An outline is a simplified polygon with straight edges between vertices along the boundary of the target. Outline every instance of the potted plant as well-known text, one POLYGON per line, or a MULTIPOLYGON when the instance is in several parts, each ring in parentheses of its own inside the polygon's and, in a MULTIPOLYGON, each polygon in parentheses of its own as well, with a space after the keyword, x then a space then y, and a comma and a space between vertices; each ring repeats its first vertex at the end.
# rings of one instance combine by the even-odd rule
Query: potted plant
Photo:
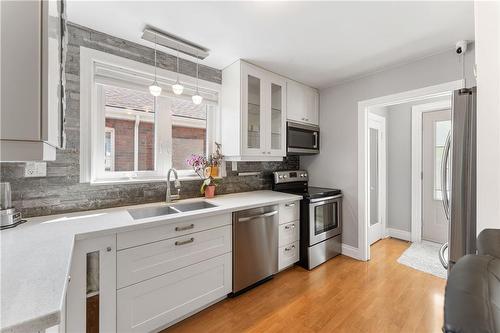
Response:
POLYGON ((216 147, 216 151, 207 157, 197 154, 192 154, 191 157, 186 160, 186 163, 193 168, 196 173, 203 181, 200 190, 201 193, 205 195, 206 198, 213 198, 215 195, 215 189, 219 182, 219 174, 220 166, 223 161, 223 156, 221 152, 221 144, 215 143, 216 147))

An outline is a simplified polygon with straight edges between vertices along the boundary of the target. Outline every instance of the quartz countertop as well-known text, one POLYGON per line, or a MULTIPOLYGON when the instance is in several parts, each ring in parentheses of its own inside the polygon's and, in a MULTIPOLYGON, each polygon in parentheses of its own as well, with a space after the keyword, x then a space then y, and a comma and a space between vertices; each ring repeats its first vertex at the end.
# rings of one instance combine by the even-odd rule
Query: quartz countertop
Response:
MULTIPOLYGON (((293 200, 301 200, 302 196, 263 190, 217 196, 206 200, 217 207, 135 220, 127 213, 127 209, 152 206, 167 205, 163 203, 157 203, 89 211, 31 218, 25 223, 14 228, 0 231, 1 260, 1 297, 0 328, 1 332, 29 332, 41 330, 59 324, 61 316, 71 262, 72 253, 75 240, 95 237, 168 224, 203 216, 215 215, 293 200)), ((171 204, 204 200, 202 198, 179 200, 171 204)))

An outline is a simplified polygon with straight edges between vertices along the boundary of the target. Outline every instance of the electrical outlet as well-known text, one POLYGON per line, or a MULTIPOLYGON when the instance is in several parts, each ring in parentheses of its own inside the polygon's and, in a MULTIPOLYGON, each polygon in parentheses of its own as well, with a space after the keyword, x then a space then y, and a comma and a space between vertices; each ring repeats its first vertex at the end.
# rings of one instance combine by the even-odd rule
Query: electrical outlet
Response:
POLYGON ((47 166, 46 162, 27 162, 25 166, 25 170, 24 175, 26 177, 45 177, 47 174, 47 166))

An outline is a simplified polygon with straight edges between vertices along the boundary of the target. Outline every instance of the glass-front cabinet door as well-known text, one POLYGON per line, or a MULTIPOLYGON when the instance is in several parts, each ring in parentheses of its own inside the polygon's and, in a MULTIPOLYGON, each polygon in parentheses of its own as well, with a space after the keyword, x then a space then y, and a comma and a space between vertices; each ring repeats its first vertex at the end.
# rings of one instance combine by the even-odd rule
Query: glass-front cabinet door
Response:
POLYGON ((268 116, 268 123, 269 125, 267 146, 266 153, 271 156, 282 156, 286 155, 285 143, 286 123, 286 81, 278 77, 270 77, 269 84, 267 87, 270 94, 270 108, 268 116))
POLYGON ((265 111, 265 99, 263 86, 265 82, 265 75, 253 67, 246 66, 242 68, 243 78, 243 111, 242 115, 243 119, 242 126, 242 146, 245 155, 258 155, 265 154, 265 119, 264 115, 265 111))

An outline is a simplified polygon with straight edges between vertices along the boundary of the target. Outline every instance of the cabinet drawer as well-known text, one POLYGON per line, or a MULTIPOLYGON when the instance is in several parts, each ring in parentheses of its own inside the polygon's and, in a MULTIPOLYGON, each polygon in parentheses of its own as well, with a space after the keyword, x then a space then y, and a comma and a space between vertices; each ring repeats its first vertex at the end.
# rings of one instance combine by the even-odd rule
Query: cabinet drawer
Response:
POLYGON ((117 253, 117 287, 121 288, 184 267, 230 252, 231 252, 232 226, 226 226, 217 228, 148 244, 123 250, 117 253))
POLYGON ((292 265, 299 260, 299 244, 298 242, 294 242, 285 246, 283 246, 279 248, 278 264, 278 269, 281 270, 288 267, 288 266, 292 265))
POLYGON ((230 252, 221 256, 198 263, 119 290, 117 292, 117 332, 150 332, 166 327, 182 317, 200 310, 211 303, 226 296, 232 289, 232 281, 231 277, 232 271, 232 257, 230 252))
POLYGON ((171 223, 163 226, 156 227, 135 231, 125 232, 117 234, 117 249, 120 250, 132 247, 180 236, 196 232, 232 224, 231 214, 219 215, 206 217, 202 216, 189 220, 171 223))
POLYGON ((297 241, 299 240, 299 221, 295 221, 288 223, 279 225, 279 246, 283 246, 297 241))
POLYGON ((299 220, 299 201, 291 201, 289 202, 281 203, 279 209, 279 223, 281 224, 291 222, 298 220, 299 220))

